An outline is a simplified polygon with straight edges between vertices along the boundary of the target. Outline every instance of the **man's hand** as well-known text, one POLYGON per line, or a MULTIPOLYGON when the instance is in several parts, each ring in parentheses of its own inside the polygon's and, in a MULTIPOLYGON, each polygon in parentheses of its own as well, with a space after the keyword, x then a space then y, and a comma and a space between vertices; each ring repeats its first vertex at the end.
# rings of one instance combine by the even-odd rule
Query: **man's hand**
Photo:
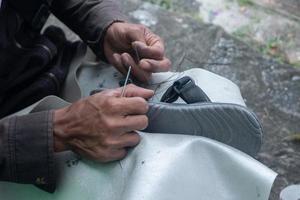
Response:
POLYGON ((153 96, 153 91, 138 87, 131 84, 126 87, 125 97, 120 97, 121 92, 121 88, 101 92, 81 100, 68 107, 56 110, 54 116, 54 147, 57 152, 71 149, 76 152, 85 157, 96 161, 105 162, 122 159, 126 156, 126 148, 135 146, 139 143, 140 139, 139 135, 134 130, 142 130, 146 128, 148 124, 148 119, 145 114, 148 110, 148 105, 145 99, 147 99, 153 96))
POLYGON ((171 62, 165 56, 164 48, 164 44, 161 38, 150 31, 149 29, 142 25, 115 22, 108 29, 104 41, 104 51, 105 55, 109 62, 117 68, 121 73, 126 74, 129 66, 132 66, 132 74, 139 80, 143 82, 147 82, 150 78, 153 72, 161 72, 170 70, 171 62))

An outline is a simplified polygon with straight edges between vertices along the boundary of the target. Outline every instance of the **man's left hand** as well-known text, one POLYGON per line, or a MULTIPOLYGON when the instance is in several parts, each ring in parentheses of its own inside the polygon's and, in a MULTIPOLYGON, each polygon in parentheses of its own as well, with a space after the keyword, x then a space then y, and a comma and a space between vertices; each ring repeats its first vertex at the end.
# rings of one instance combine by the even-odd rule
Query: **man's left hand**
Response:
POLYGON ((105 55, 109 62, 117 68, 121 73, 126 74, 129 66, 132 66, 132 73, 134 77, 143 82, 147 82, 150 78, 152 73, 157 72, 161 72, 170 70, 171 63, 169 59, 165 57, 165 53, 164 44, 161 38, 155 34, 151 32, 148 28, 142 25, 125 23, 120 22, 116 22, 111 25, 108 29, 105 36, 104 41, 104 51, 105 55))

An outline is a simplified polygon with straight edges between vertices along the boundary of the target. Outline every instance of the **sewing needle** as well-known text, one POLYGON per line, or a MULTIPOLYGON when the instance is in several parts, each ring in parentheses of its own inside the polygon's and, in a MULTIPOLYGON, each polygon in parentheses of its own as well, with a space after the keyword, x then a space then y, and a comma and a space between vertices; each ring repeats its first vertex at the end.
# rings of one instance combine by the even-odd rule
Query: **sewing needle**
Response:
POLYGON ((121 97, 124 97, 126 88, 129 78, 131 71, 131 66, 129 66, 125 81, 123 87, 121 94, 121 97))

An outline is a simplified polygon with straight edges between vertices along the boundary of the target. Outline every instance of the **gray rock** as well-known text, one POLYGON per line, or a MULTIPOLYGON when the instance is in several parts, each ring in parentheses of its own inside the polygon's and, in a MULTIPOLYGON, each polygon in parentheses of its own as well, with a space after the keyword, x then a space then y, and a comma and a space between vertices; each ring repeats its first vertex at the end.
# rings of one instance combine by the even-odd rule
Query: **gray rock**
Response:
MULTIPOLYGON (((247 1, 233 0, 191 0, 187 1, 179 0, 172 0, 172 8, 177 11, 182 12, 207 23, 211 23, 223 27, 227 32, 231 33, 258 48, 265 54, 271 55, 275 57, 279 60, 297 65, 300 63, 300 39, 299 35, 300 29, 300 16, 299 12, 300 4, 298 0, 251 0, 247 1)), ((157 2, 160 0, 154 0, 157 2)))

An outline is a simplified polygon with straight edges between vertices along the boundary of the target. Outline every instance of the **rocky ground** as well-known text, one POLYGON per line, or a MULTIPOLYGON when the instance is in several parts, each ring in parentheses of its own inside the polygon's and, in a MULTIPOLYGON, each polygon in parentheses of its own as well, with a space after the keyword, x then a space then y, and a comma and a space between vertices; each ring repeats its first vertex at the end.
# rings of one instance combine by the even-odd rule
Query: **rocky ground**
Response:
POLYGON ((187 1, 183 0, 145 0, 151 2, 173 11, 188 15, 199 21, 210 23, 221 26, 229 33, 240 39, 249 43, 263 54, 267 54, 272 56, 282 63, 290 63, 294 65, 300 66, 300 13, 299 15, 300 4, 298 0, 213 0, 191 0, 187 1))
POLYGON ((279 175, 272 190, 270 200, 275 200, 279 199, 279 193, 286 186, 291 184, 300 183, 300 144, 290 139, 290 136, 300 132, 300 69, 287 64, 280 63, 276 58, 266 57, 245 43, 237 39, 226 32, 221 27, 210 24, 205 24, 193 16, 188 15, 186 11, 195 9, 195 5, 199 3, 191 0, 183 2, 180 12, 170 12, 160 6, 137 0, 128 0, 124 1, 120 1, 124 10, 131 18, 134 21, 145 24, 164 38, 167 48, 167 53, 173 62, 173 70, 181 71, 190 68, 199 67, 204 68, 226 77, 238 84, 249 108, 253 109, 257 114, 261 120, 264 128, 264 144, 257 158, 278 173, 279 175))
MULTIPOLYGON (((279 174, 272 190, 270 200, 277 200, 282 189, 288 185, 300 183, 300 143, 293 139, 293 135, 300 132, 300 68, 290 65, 278 58, 278 54, 272 55, 272 51, 276 51, 282 48, 285 56, 288 48, 277 43, 272 44, 267 42, 260 44, 265 47, 267 51, 263 51, 253 41, 256 35, 249 30, 250 39, 239 33, 238 27, 244 27, 255 22, 255 11, 257 7, 247 5, 250 0, 241 0, 237 2, 232 0, 225 1, 227 5, 218 5, 222 1, 191 0, 149 0, 145 1, 137 0, 119 0, 122 8, 134 22, 142 23, 148 26, 165 40, 168 57, 173 61, 173 70, 180 71, 191 68, 204 68, 226 77, 239 85, 248 107, 254 110, 262 122, 264 129, 264 143, 257 159, 275 171, 279 174), (213 23, 211 24, 203 23, 203 21, 213 23), (229 20, 234 18, 238 20, 229 20)), ((291 51, 298 55, 300 34, 299 15, 299 1, 295 0, 284 1, 280 0, 255 1, 255 6, 260 6, 256 15, 263 18, 256 22, 262 26, 256 26, 255 31, 263 33, 263 41, 267 41, 269 25, 276 24, 274 30, 280 29, 278 33, 283 41, 292 32, 287 40, 294 45, 291 51), (285 33, 281 28, 280 23, 284 24, 285 33), (292 29, 287 26, 292 23, 292 29)), ((53 23, 52 17, 49 23, 53 23)), ((74 38, 73 34, 68 35, 74 38)))

